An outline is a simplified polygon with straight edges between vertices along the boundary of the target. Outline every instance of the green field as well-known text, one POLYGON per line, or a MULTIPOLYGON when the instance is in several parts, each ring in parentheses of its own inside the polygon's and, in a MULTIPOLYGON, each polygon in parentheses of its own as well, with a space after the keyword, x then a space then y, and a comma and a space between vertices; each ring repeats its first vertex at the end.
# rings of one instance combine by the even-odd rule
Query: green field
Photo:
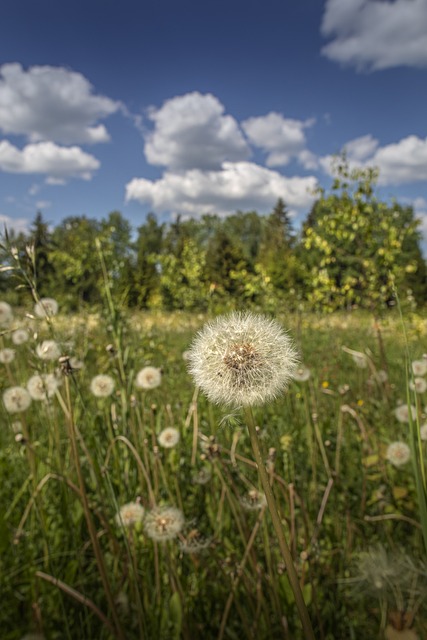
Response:
MULTIPOLYGON (((302 639, 301 623, 259 480, 245 423, 240 410, 211 405, 196 389, 187 369, 186 350, 207 319, 203 314, 119 313, 112 308, 98 315, 58 315, 48 320, 34 317, 32 308, 13 309, 14 317, 3 329, 0 368, 2 393, 16 386, 26 388, 32 376, 53 373, 55 378, 44 378, 45 400, 33 399, 27 410, 12 412, 5 398, 1 408, 0 451, 0 635, 2 640, 42 637, 50 640, 261 639, 302 639), (91 390, 91 381, 100 373, 111 377, 115 386, 110 396, 98 397, 91 390), (161 383, 147 390, 136 384, 138 372, 148 366, 157 368, 161 383), (152 523, 165 506, 179 510, 169 535, 163 535, 170 522, 152 523), (166 427, 179 431, 179 442, 167 448, 159 435, 166 427), (55 340, 64 359, 46 359, 46 340, 55 340), (29 340, 14 344, 14 330, 27 328, 29 340), (119 509, 131 502, 134 506, 118 517, 119 509), (138 522, 131 524, 132 513, 138 513, 138 522)), ((425 519, 422 512, 423 462, 414 463, 414 451, 426 453, 425 431, 427 396, 422 383, 408 395, 419 416, 413 424, 397 419, 396 406, 407 403, 407 365, 427 354, 427 320, 413 312, 404 318, 406 336, 396 309, 375 321, 367 312, 324 316, 276 313, 276 319, 289 331, 300 352, 301 365, 309 369, 308 380, 292 381, 286 393, 271 403, 254 409, 259 441, 316 639, 330 640, 427 637, 425 519), (411 459, 400 466, 389 461, 388 444, 400 441, 412 447, 411 459)))

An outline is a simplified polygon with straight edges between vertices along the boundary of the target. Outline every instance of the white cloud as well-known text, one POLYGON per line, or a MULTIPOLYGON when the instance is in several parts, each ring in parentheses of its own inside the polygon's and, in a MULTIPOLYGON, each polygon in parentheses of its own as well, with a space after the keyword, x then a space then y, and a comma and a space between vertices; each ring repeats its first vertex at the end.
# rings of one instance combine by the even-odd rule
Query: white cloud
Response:
POLYGON ((38 173, 47 174, 50 178, 62 180, 73 177, 78 177, 86 180, 91 179, 93 172, 99 168, 100 162, 93 156, 86 153, 76 146, 70 147, 61 147, 52 142, 43 142, 27 145, 21 150, 14 146, 9 142, 3 139, 0 143, 0 170, 10 173, 18 173, 31 174, 38 173))
POLYGON ((304 151, 306 140, 304 130, 314 124, 314 120, 301 121, 299 120, 284 118, 281 113, 271 112, 265 116, 250 118, 242 122, 242 126, 251 143, 259 147, 268 154, 266 162, 267 166, 280 166, 288 164, 293 157, 298 157, 300 153, 304 151))
POLYGON ((249 162, 224 162, 220 171, 203 171, 199 169, 191 169, 181 173, 166 172, 161 179, 154 181, 136 177, 126 185, 126 201, 135 200, 148 205, 156 212, 168 211, 196 216, 206 213, 230 214, 238 210, 256 209, 262 212, 270 209, 280 196, 291 209, 307 208, 315 199, 312 193, 317 183, 315 177, 285 177, 274 171, 249 162))
POLYGON ((365 68, 373 70, 379 70, 403 65, 408 66, 423 67, 427 66, 427 0, 327 0, 321 27, 323 36, 332 38, 331 42, 322 48, 322 53, 330 59, 341 63, 353 65, 360 69, 365 68))
POLYGON ((11 217, 4 214, 0 214, 0 236, 3 235, 5 228, 9 231, 13 230, 17 233, 24 232, 28 232, 30 224, 30 220, 25 218, 21 218, 11 217))
POLYGON ((238 161, 247 159, 250 155, 250 151, 235 119, 229 115, 224 115, 224 107, 216 97, 210 94, 201 95, 198 91, 167 100, 160 109, 150 109, 149 118, 154 124, 154 131, 146 134, 145 151, 146 159, 150 164, 164 166, 175 171, 184 171, 190 169, 210 170, 219 169, 224 161, 238 161))
POLYGON ((371 134, 369 134, 355 139, 345 144, 345 149, 349 160, 358 161, 362 161, 372 156, 378 147, 378 140, 374 138, 371 134))
POLYGON ((96 143, 108 141, 109 135, 104 125, 96 122, 116 112, 121 105, 107 97, 94 95, 92 86, 84 76, 62 67, 42 66, 34 66, 25 71, 19 63, 13 63, 0 66, 0 129, 5 134, 22 134, 31 142, 50 140, 65 144, 80 143, 96 143))

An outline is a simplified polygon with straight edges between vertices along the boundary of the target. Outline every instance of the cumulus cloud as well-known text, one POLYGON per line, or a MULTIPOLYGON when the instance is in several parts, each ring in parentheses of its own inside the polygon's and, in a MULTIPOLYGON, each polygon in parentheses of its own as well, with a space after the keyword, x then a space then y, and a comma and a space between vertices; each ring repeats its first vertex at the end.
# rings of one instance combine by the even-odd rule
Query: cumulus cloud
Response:
POLYGON ((322 54, 334 61, 355 66, 360 69, 379 70, 403 65, 408 66, 423 67, 427 66, 427 0, 327 0, 320 31, 325 36, 333 39, 322 48, 322 54))
POLYGON ((93 172, 99 168, 100 164, 96 158, 76 146, 68 147, 61 147, 52 142, 43 142, 27 145, 21 150, 14 146, 9 142, 3 139, 0 143, 0 170, 11 173, 35 174, 39 173, 46 174, 53 179, 62 180, 73 177, 78 177, 86 180, 91 179, 93 172))
POLYGON ((4 214, 0 214, 0 236, 3 235, 4 230, 11 231, 12 229, 15 233, 28 232, 30 224, 30 220, 25 218, 21 218, 11 217, 4 214))
POLYGON ((293 157, 297 157, 301 154, 301 161, 304 162, 308 161, 313 162, 313 157, 308 158, 309 151, 304 153, 306 142, 304 130, 314 124, 314 120, 303 121, 286 118, 280 113, 270 112, 269 114, 259 117, 253 117, 242 122, 242 127, 251 143, 261 148, 267 154, 266 164, 271 167, 278 166, 282 166, 288 164, 293 157))
POLYGON ((109 140, 109 135, 104 125, 97 122, 118 111, 120 104, 104 96, 94 95, 92 84, 81 74, 62 67, 42 66, 34 66, 25 71, 19 63, 11 63, 0 66, 0 130, 5 134, 13 134, 24 135, 31 142, 50 140, 64 144, 105 142, 109 140))
POLYGON ((205 171, 198 169, 191 169, 180 173, 166 172, 161 179, 154 181, 136 177, 126 185, 126 201, 135 200, 148 205, 156 212, 170 211, 176 213, 198 216, 207 213, 230 214, 239 209, 246 210, 255 208, 261 211, 268 211, 280 196, 292 210, 310 206, 314 199, 313 192, 317 183, 315 177, 285 177, 277 172, 250 162, 241 162, 224 162, 219 171, 205 171))
POLYGON ((247 159, 250 155, 250 151, 235 119, 231 116, 224 113, 224 107, 218 99, 211 94, 203 94, 193 92, 167 100, 160 109, 150 109, 148 118, 154 123, 154 130, 146 134, 145 149, 146 159, 150 164, 164 166, 174 171, 185 171, 191 169, 210 170, 219 169, 224 161, 238 161, 247 159))

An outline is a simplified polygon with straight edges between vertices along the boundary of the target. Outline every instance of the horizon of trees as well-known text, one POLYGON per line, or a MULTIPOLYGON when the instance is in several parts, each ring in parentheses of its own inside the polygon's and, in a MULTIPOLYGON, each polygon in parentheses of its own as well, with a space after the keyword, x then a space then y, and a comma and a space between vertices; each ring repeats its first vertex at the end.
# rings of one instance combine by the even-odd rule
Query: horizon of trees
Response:
MULTIPOLYGON (((269 215, 260 215, 256 211, 238 212, 225 218, 212 214, 196 219, 178 219, 169 224, 159 222, 151 212, 132 238, 132 227, 119 211, 114 211, 101 221, 83 216, 70 216, 51 230, 40 212, 36 216, 28 233, 9 234, 9 247, 2 245, 2 264, 22 267, 30 272, 39 295, 56 298, 63 308, 73 310, 101 303, 103 294, 102 271, 96 241, 100 243, 116 303, 131 308, 172 310, 178 309, 221 312, 230 308, 252 307, 272 312, 282 307, 292 310, 303 308, 329 311, 359 307, 377 311, 392 304, 397 290, 401 300, 421 305, 427 300, 427 271, 420 247, 421 237, 412 207, 378 201, 374 192, 377 174, 374 169, 350 170, 344 156, 337 161, 334 183, 329 194, 319 188, 316 199, 299 233, 295 233, 285 201, 279 199, 269 215), (36 252, 32 260, 25 248, 33 244, 36 252), (16 248, 18 258, 10 257, 10 245, 16 248)), ((24 287, 14 289, 20 282, 18 269, 0 273, 0 290, 17 304, 24 303, 24 287)))

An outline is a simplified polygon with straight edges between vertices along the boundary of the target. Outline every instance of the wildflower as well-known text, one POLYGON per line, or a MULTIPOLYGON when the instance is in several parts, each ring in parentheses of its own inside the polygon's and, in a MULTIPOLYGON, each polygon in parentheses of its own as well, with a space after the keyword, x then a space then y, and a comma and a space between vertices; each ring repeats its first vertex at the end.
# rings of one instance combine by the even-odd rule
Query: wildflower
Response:
POLYGON ((415 420, 417 415, 417 408, 413 405, 409 406, 405 404, 400 404, 395 410, 395 415, 398 421, 403 423, 405 422, 409 422, 410 418, 410 413, 412 420, 415 420))
POLYGON ((409 446, 405 442, 397 441, 390 444, 387 449, 386 457, 388 461, 392 464, 397 467, 401 466, 405 464, 409 461, 410 457, 410 450, 409 446))
POLYGON ((35 303, 34 312, 37 317, 43 318, 55 316, 58 312, 58 303, 52 298, 42 298, 39 302, 35 303))
POLYGON ((34 375, 27 381, 27 389, 32 399, 39 401, 43 401, 53 396, 58 386, 58 382, 56 376, 51 373, 48 374, 34 375))
POLYGON ((151 366, 147 366, 140 370, 137 375, 135 383, 137 387, 148 390, 153 389, 157 387, 161 384, 162 377, 161 370, 157 368, 151 366))
POLYGON ((116 522, 121 525, 127 528, 131 528, 136 524, 142 521, 144 517, 145 511, 144 507, 138 502, 131 502, 122 506, 116 516, 116 522))
POLYGON ((290 338, 276 321, 263 316, 250 313, 233 313, 227 316, 223 316, 205 325, 196 337, 189 351, 189 370, 197 384, 211 401, 220 404, 239 406, 260 405, 274 398, 284 390, 295 372, 297 364, 297 355, 290 338))
POLYGON ((158 436, 158 441, 159 445, 165 448, 172 448, 176 446, 180 439, 180 434, 178 430, 172 427, 168 427, 163 429, 158 436))
POLYGON ((3 396, 3 400, 5 407, 6 411, 10 413, 16 413, 25 411, 29 407, 31 403, 31 396, 25 388, 18 386, 14 386, 4 391, 3 396))
POLYGON ((427 423, 424 423, 424 424, 420 426, 420 436, 421 440, 426 441, 427 439, 427 423))
POLYGON ((240 498, 240 502, 242 506, 245 510, 259 510, 267 505, 265 494, 255 489, 251 489, 244 496, 240 498))
POLYGON ((6 302, 2 301, 0 301, 0 326, 3 327, 9 325, 13 319, 13 314, 11 306, 6 302))
POLYGON ((306 367, 302 366, 302 367, 297 368, 293 376, 296 381, 304 382, 308 380, 309 379, 311 374, 310 370, 306 367))
POLYGON ((156 541, 166 541, 175 538, 181 531, 184 525, 184 516, 181 510, 174 507, 160 507, 154 509, 147 514, 145 520, 145 531, 146 535, 156 541))
POLYGON ((321 388, 327 389, 329 386, 329 382, 325 380, 326 381, 323 381, 321 385, 323 387, 321 388))
POLYGON ((415 377, 413 381, 411 380, 409 384, 410 389, 420 394, 424 393, 427 389, 427 382, 424 378, 420 377, 415 377))
POLYGON ((114 391, 115 383, 112 377, 106 374, 99 374, 92 379, 90 386, 91 392, 97 397, 107 397, 111 395, 114 391))
POLYGON ((56 360, 60 357, 61 353, 60 349, 57 343, 53 340, 46 340, 39 344, 36 348, 36 352, 39 358, 43 360, 56 360))
POLYGON ((412 362, 412 371, 415 376, 424 376, 427 372, 427 361, 425 360, 416 360, 412 362))
POLYGON ((28 341, 29 337, 29 334, 27 330, 23 329, 16 329, 12 334, 12 342, 16 345, 20 345, 28 341))
POLYGON ((368 365, 367 358, 364 354, 360 353, 353 353, 352 356, 353 360, 358 368, 365 369, 368 365))
POLYGON ((9 348, 5 348, 0 350, 0 363, 7 364, 13 361, 15 356, 15 351, 9 348))

